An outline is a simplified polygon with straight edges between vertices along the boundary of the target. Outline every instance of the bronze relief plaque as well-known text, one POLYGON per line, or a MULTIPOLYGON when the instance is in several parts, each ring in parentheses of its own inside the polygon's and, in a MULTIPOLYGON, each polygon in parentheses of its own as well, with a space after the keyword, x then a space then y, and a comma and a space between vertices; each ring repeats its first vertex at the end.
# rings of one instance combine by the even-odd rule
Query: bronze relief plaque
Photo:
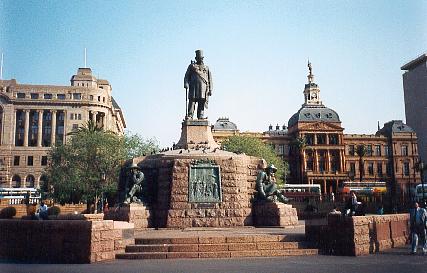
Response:
POLYGON ((189 195, 189 202, 196 203, 218 203, 222 201, 221 190, 221 185, 220 166, 211 161, 195 161, 191 163, 189 171, 189 195))

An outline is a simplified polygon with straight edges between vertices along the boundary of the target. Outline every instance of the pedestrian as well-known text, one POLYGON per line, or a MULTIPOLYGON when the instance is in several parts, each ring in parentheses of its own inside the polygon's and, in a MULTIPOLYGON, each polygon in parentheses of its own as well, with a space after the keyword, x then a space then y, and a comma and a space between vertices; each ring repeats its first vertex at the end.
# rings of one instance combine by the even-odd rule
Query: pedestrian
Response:
POLYGON ((383 215, 384 213, 384 209, 382 204, 378 207, 377 212, 378 215, 383 215))
POLYGON ((334 203, 335 203, 335 196, 334 192, 331 192, 331 202, 334 203))
POLYGON ((350 216, 355 216, 358 211, 359 205, 361 205, 361 202, 358 202, 357 197, 354 191, 351 191, 350 193, 350 197, 348 201, 346 206, 347 212, 346 214, 350 216))
POLYGON ((48 208, 46 204, 42 201, 40 204, 39 211, 39 219, 43 220, 47 220, 48 218, 48 208))
POLYGON ((411 237, 412 243, 411 254, 415 254, 417 252, 418 242, 420 238, 423 245, 423 254, 426 255, 427 253, 426 229, 427 221, 427 213, 425 209, 420 207, 419 206, 418 202, 414 202, 414 206, 410 211, 410 225, 411 237))

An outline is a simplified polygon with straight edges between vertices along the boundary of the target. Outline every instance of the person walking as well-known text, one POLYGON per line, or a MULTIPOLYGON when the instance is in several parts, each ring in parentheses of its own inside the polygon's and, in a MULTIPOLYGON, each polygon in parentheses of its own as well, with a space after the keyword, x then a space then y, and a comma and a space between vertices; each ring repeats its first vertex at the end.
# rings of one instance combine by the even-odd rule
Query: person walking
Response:
POLYGON ((426 229, 427 221, 427 213, 425 209, 420 207, 419 206, 418 202, 415 202, 413 207, 410 211, 410 227, 412 244, 411 249, 411 254, 416 254, 418 246, 419 239, 421 239, 423 246, 423 254, 426 255, 427 253, 426 229))

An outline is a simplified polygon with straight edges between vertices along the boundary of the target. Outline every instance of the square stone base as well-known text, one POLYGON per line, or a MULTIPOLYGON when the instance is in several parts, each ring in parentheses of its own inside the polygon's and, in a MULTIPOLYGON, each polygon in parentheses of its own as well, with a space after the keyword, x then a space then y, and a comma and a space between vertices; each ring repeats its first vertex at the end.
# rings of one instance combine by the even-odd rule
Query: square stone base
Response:
POLYGON ((212 149, 220 147, 215 141, 212 134, 211 129, 207 120, 184 120, 182 124, 181 136, 180 139, 176 145, 176 148, 181 149, 191 149, 199 147, 200 148, 210 148, 212 149))
POLYGON ((253 203, 253 221, 255 226, 278 226, 283 227, 290 226, 294 226, 298 224, 298 218, 296 209, 292 207, 292 205, 275 202, 262 201, 258 201, 253 203))
POLYGON ((140 231, 146 228, 151 227, 151 215, 149 210, 144 204, 140 204, 130 203, 132 204, 118 206, 109 210, 109 211, 105 213, 104 218, 106 220, 122 221, 126 221, 134 224, 135 231, 140 231))

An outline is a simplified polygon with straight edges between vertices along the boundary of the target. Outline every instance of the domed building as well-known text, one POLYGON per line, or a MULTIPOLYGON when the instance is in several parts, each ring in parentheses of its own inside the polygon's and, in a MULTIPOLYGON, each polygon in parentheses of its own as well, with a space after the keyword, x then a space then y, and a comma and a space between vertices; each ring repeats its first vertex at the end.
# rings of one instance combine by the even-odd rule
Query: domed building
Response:
POLYGON ((288 120, 288 132, 291 142, 289 161, 291 173, 289 178, 296 183, 305 184, 320 184, 323 193, 328 194, 337 192, 340 183, 348 180, 344 165, 344 155, 345 147, 343 141, 343 129, 341 126, 341 121, 337 112, 325 106, 320 99, 320 88, 314 81, 311 64, 308 64, 309 69, 308 82, 305 86, 303 93, 304 95, 304 105, 288 120))
POLYGON ((416 184, 420 183, 420 173, 417 168, 419 161, 417 135, 413 129, 399 120, 395 120, 385 123, 383 128, 378 127, 376 134, 344 134, 344 130, 338 113, 324 105, 320 99, 320 88, 314 81, 311 64, 308 63, 309 70, 308 81, 304 89, 304 102, 299 110, 288 120, 287 127, 276 125, 275 129, 271 124, 266 132, 239 132, 235 123, 231 126, 228 119, 219 119, 212 129, 215 140, 221 141, 232 135, 248 135, 259 138, 272 146, 280 157, 289 164, 290 173, 287 179, 287 184, 319 184, 323 197, 331 197, 333 192, 336 198, 340 198, 351 190, 359 191, 359 198, 367 202, 375 201, 387 204, 385 197, 390 197, 388 207, 408 204, 411 200, 411 194, 416 184), (358 146, 363 146, 365 150, 364 155, 358 154, 358 146))

